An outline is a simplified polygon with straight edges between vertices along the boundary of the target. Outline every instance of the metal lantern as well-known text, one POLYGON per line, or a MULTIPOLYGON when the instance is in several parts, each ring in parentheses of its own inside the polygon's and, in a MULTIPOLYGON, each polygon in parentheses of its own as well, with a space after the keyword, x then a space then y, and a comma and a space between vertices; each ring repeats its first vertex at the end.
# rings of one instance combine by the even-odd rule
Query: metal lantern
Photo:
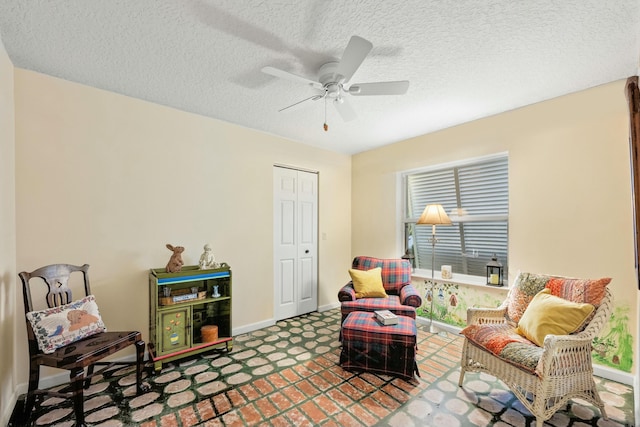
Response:
POLYGON ((413 249, 412 248, 408 248, 405 253, 401 258, 409 261, 411 265, 412 271, 413 273, 415 270, 415 265, 414 261, 415 257, 413 253, 413 249))
POLYGON ((494 254, 490 261, 486 265, 486 275, 487 285, 494 286, 503 286, 503 265, 498 261, 496 253, 494 254))

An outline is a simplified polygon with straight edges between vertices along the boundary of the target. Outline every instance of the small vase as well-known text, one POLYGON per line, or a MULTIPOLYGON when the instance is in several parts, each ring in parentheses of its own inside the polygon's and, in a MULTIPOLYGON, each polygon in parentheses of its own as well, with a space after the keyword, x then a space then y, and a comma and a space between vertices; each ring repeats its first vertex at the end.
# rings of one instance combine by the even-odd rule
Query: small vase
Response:
POLYGON ((217 298, 221 296, 221 294, 219 292, 219 287, 218 285, 214 285, 213 287, 213 291, 212 296, 213 298, 217 298))
POLYGON ((179 337, 178 333, 174 332, 169 337, 171 345, 177 345, 179 341, 179 337))

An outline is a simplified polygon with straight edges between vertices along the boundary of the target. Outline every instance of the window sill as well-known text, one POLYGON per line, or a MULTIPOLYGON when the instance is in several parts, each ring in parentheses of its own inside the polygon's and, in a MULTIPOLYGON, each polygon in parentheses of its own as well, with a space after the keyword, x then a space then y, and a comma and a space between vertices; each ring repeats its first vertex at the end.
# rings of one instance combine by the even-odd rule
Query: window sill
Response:
MULTIPOLYGON (((442 282, 459 284, 468 286, 479 287, 494 289, 508 289, 507 285, 501 287, 491 286, 486 284, 486 278, 484 277, 459 274, 454 273, 451 279, 443 279, 440 271, 435 271, 433 277, 436 282, 442 282)), ((412 273, 412 279, 432 280, 432 271, 427 269, 415 269, 412 273)))

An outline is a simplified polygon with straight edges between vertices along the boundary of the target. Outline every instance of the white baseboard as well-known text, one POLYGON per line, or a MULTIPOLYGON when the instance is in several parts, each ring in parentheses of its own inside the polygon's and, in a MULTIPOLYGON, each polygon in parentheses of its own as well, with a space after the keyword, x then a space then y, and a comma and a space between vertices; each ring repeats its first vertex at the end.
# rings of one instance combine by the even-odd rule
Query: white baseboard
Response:
POLYGON ((272 318, 262 321, 232 329, 232 336, 235 336, 243 334, 252 332, 256 330, 272 326, 277 322, 272 318))
MULTIPOLYGON (((448 332, 457 335, 461 330, 461 328, 451 325, 444 323, 433 321, 434 330, 448 332)), ((430 324, 430 320, 420 316, 416 316, 416 324, 421 325, 427 326, 430 324)))
POLYGON ((318 307, 318 312, 322 312, 330 310, 335 308, 339 308, 340 306, 340 302, 334 302, 336 303, 332 303, 328 304, 318 307))
MULTIPOLYGON (((41 376, 39 380, 39 388, 44 389, 56 386, 61 384, 68 383, 70 379, 69 375, 69 371, 62 371, 53 375, 45 376, 41 376)), ((16 386, 16 391, 14 395, 19 396, 26 393, 28 390, 28 383, 21 383, 16 386)), ((107 361, 120 362, 135 362, 135 354, 121 357, 118 358, 110 359, 107 361)))
MULTIPOLYGON (((69 382, 69 372, 65 371, 57 374, 50 375, 45 377, 41 376, 39 382, 39 388, 45 389, 59 385, 64 383, 69 382)), ((16 386, 16 392, 18 396, 26 393, 28 389, 28 383, 21 383, 16 386)))
MULTIPOLYGON (((8 405, 5 409, 4 413, 2 413, 0 419, 2 423, 1 425, 7 426, 10 420, 12 414, 17 402, 18 398, 22 393, 19 392, 17 387, 12 394, 9 399, 8 405)), ((26 392, 26 385, 25 390, 26 392)))
MULTIPOLYGON (((237 328, 233 328, 232 333, 233 336, 242 335, 240 334, 250 333, 254 331, 275 325, 276 322, 273 318, 262 321, 242 326, 237 328)), ((336 308, 340 308, 340 302, 328 304, 318 307, 318 312, 322 312, 330 310, 336 308)))
POLYGON ((634 387, 634 377, 632 374, 611 368, 603 365, 593 364, 594 373, 596 376, 627 385, 634 387))

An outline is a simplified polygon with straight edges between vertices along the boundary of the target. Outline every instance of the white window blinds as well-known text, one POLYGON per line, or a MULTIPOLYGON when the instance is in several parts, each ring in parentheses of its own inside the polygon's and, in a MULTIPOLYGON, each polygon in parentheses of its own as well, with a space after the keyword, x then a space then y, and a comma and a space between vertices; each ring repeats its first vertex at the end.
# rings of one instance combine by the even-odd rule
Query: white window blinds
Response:
POLYGON ((453 272, 477 276, 484 276, 486 272, 486 264, 495 253, 503 265, 507 275, 508 235, 508 156, 503 155, 404 174, 405 196, 405 228, 406 246, 414 254, 416 268, 431 269, 431 256, 432 246, 431 239, 432 227, 415 224, 427 204, 441 204, 452 220, 452 226, 436 226, 437 240, 435 252, 435 269, 439 270, 441 265, 452 265, 453 272))

